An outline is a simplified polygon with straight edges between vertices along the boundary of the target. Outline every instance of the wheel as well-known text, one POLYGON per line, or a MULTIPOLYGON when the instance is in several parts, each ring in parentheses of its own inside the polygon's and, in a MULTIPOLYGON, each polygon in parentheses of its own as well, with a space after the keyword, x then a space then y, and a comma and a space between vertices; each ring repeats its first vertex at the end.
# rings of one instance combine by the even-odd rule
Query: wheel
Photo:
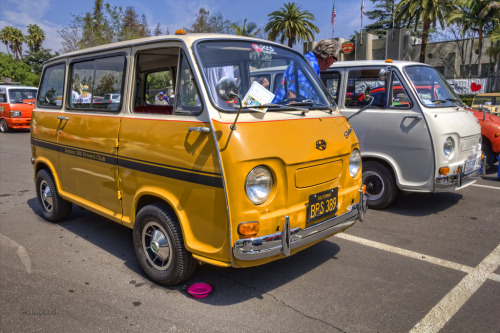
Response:
POLYGON ((1 119, 0 120, 0 132, 5 133, 9 132, 9 128, 5 119, 3 118, 1 119))
POLYGON ((483 142, 481 147, 482 151, 486 158, 486 164, 490 166, 492 166, 497 161, 496 156, 491 147, 489 144, 483 142))
POLYGON ((143 207, 137 214, 133 232, 133 241, 136 254, 142 268, 149 277, 157 283, 170 286, 178 284, 189 278, 194 272, 197 266, 195 259, 192 256, 185 248, 181 230, 176 218, 162 204, 156 203, 143 207))
POLYGON ((397 193, 397 187, 392 173, 383 165, 379 163, 371 161, 367 161, 362 164, 363 172, 363 184, 366 185, 367 203, 368 207, 372 209, 382 209, 390 205, 395 200, 397 193))
POLYGON ((59 196, 53 177, 49 171, 42 169, 36 174, 36 188, 37 198, 44 218, 51 222, 58 222, 67 218, 71 214, 72 206, 71 202, 65 200, 59 196))

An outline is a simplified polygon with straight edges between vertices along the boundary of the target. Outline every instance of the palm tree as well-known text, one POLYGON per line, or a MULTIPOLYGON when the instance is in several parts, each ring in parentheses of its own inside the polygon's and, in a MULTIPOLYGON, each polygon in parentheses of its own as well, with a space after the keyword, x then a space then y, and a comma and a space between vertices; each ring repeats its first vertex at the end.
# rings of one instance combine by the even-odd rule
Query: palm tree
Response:
POLYGON ((251 37, 255 37, 260 31, 260 29, 257 30, 253 32, 252 31, 256 29, 257 25, 253 22, 249 22, 248 26, 246 26, 247 19, 245 19, 242 26, 239 26, 235 24, 231 25, 230 28, 233 29, 236 35, 251 37))
POLYGON ((456 0, 458 7, 448 15, 447 20, 449 22, 455 22, 462 26, 461 32, 464 37, 467 31, 472 31, 478 35, 478 76, 481 76, 481 70, 482 64, 481 60, 483 44, 483 38, 485 34, 485 31, 491 31, 498 23, 500 12, 500 2, 491 0, 456 0))
POLYGON ((307 11, 302 11, 300 6, 295 3, 285 3, 284 8, 280 8, 280 11, 275 11, 269 14, 268 13, 269 20, 264 30, 268 33, 268 39, 274 41, 278 38, 280 38, 280 43, 284 44, 285 39, 288 39, 288 46, 291 47, 299 40, 305 40, 309 41, 314 40, 314 33, 318 33, 319 29, 312 23, 315 20, 314 15, 307 11))
POLYGON ((26 36, 26 41, 29 47, 31 52, 37 52, 40 50, 42 42, 46 39, 44 33, 38 25, 34 24, 29 24, 28 27, 28 36, 26 36))
POLYGON ((5 45, 9 54, 10 54, 9 45, 10 42, 12 38, 12 30, 13 28, 9 26, 5 26, 0 32, 0 39, 5 45))
POLYGON ((19 55, 23 60, 22 51, 22 44, 25 40, 24 36, 20 30, 16 28, 12 28, 12 32, 10 41, 10 47, 14 54, 17 60, 18 58, 19 60, 19 55))
POLYGON ((419 22, 423 23, 422 39, 419 62, 424 63, 425 61, 425 53, 431 27, 435 27, 437 22, 439 22, 442 29, 444 29, 446 16, 453 8, 454 10, 453 0, 401 0, 395 9, 395 20, 398 24, 402 24, 408 27, 413 23, 418 24, 419 22))

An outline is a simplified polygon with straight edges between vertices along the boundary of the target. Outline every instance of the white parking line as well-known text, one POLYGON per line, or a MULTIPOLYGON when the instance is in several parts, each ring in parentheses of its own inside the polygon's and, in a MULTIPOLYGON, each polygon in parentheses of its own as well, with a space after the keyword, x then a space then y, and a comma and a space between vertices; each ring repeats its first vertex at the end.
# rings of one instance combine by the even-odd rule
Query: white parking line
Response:
POLYGON ((500 282, 500 275, 493 272, 500 266, 500 244, 475 268, 415 252, 399 248, 343 233, 338 233, 336 237, 351 241, 382 250, 453 269, 467 273, 460 283, 454 288, 433 308, 429 312, 410 332, 415 333, 425 332, 426 333, 438 332, 482 284, 488 279, 500 282))
POLYGON ((454 288, 418 323, 415 326, 409 333, 425 333, 438 332, 449 320, 481 286, 486 280, 489 274, 496 270, 500 265, 500 244, 469 274, 463 278, 461 282, 454 288))
POLYGON ((25 268, 28 273, 31 273, 31 269, 32 267, 30 258, 28 253, 26 249, 13 240, 6 236, 2 234, 0 234, 0 245, 8 246, 17 248, 16 253, 17 255, 20 259, 25 268))
POLYGON ((473 186, 487 188, 493 189, 500 190, 500 187, 491 186, 485 185, 475 184, 470 185, 473 186))

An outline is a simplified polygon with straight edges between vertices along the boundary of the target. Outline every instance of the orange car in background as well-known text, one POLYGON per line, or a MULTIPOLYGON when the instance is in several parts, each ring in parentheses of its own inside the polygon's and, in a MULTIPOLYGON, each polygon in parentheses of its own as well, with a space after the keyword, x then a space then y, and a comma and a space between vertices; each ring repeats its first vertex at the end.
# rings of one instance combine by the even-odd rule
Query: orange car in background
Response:
POLYGON ((36 87, 32 87, 13 85, 0 85, 0 132, 5 133, 12 129, 29 129, 30 127, 31 115, 34 105, 36 99, 37 89, 36 87))

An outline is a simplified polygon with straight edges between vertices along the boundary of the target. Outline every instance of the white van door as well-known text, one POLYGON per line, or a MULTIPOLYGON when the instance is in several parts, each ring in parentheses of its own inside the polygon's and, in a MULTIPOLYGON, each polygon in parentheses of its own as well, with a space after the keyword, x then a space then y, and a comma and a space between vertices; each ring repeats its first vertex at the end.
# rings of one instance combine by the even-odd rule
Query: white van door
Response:
POLYGON ((338 87, 336 99, 342 112, 352 125, 360 142, 361 153, 363 158, 364 183, 368 186, 367 192, 372 191, 371 201, 387 201, 383 204, 372 208, 383 208, 395 199, 396 186, 403 190, 407 188, 427 191, 432 190, 434 170, 434 153, 429 130, 424 117, 417 103, 412 97, 406 84, 402 82, 400 73, 394 70, 389 80, 380 79, 379 74, 383 67, 372 66, 338 69, 322 73, 322 77, 327 87, 338 87), (392 183, 387 185, 377 181, 377 176, 369 172, 366 176, 364 172, 372 167, 375 162, 377 168, 385 169, 387 176, 392 183), (390 97, 386 95, 386 84, 391 84, 393 92, 390 97), (365 111, 357 112, 370 103, 366 95, 370 95, 374 99, 365 111), (388 189, 383 186, 392 186, 392 194, 385 193, 388 189), (384 194, 390 197, 384 199, 384 194))

